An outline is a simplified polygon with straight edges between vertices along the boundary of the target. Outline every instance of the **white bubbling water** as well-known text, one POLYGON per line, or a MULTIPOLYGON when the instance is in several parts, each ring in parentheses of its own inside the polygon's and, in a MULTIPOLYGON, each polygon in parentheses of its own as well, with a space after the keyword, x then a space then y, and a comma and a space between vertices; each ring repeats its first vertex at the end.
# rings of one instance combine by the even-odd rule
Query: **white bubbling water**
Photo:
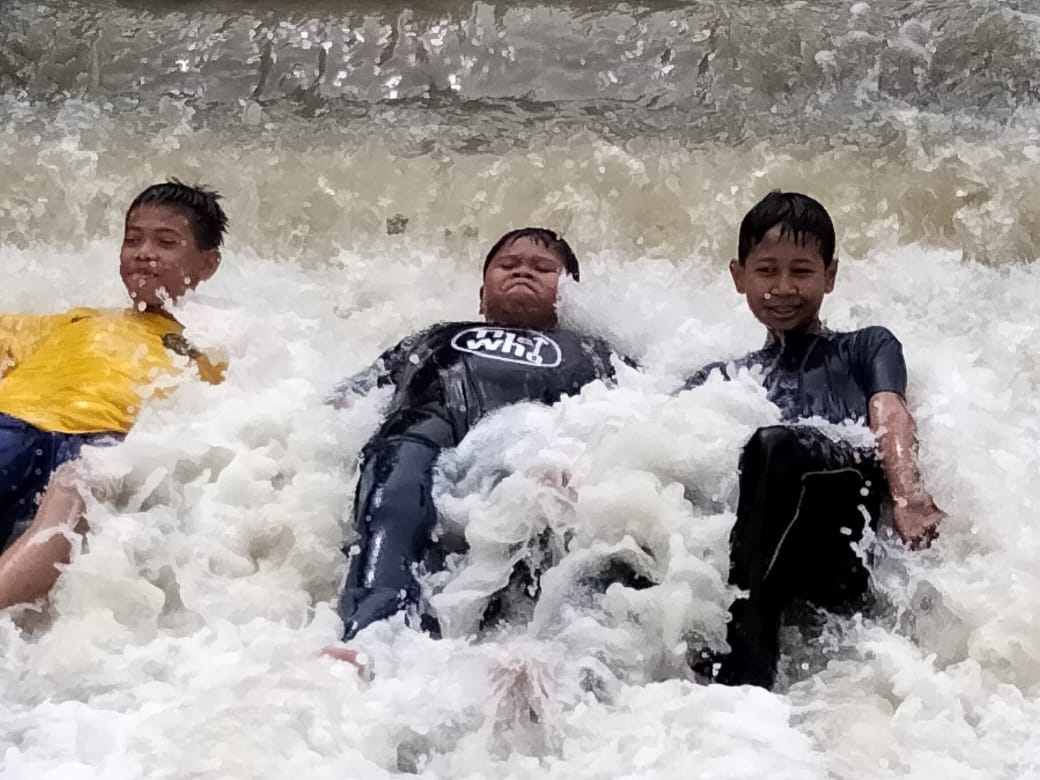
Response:
MULTIPOLYGON (((883 605, 866 617, 831 622, 809 646, 795 631, 785 634, 785 683, 777 693, 694 684, 684 678, 681 642, 689 630, 710 643, 724 636, 724 556, 738 447, 754 427, 776 419, 776 412, 750 383, 713 384, 672 398, 667 393, 684 373, 707 360, 758 347, 762 336, 718 263, 698 256, 683 264, 602 253, 584 258, 585 282, 564 289, 565 319, 609 337, 647 366, 645 375, 625 370, 616 391, 597 385, 549 410, 518 406, 487 421, 456 455, 474 491, 445 487, 441 508, 474 534, 473 568, 499 576, 508 555, 502 534, 538 522, 574 530, 589 560, 647 545, 659 560, 661 585, 641 592, 614 586, 597 601, 575 601, 566 559, 549 578, 532 626, 482 641, 467 635, 465 618, 480 589, 455 587, 459 631, 437 642, 390 621, 368 629, 355 643, 372 661, 374 677, 361 681, 349 666, 318 656, 341 630, 332 606, 345 569, 338 551, 356 454, 379 419, 379 392, 339 415, 320 403, 335 380, 363 366, 383 348, 433 320, 474 316, 478 281, 475 266, 448 258, 446 250, 385 239, 340 255, 338 264, 312 269, 232 251, 219 274, 181 309, 189 338, 227 352, 231 369, 218 388, 189 381, 170 399, 149 405, 123 445, 90 453, 91 463, 120 487, 115 502, 91 506, 89 550, 68 566, 42 615, 0 614, 0 775, 6 778, 387 777, 415 771, 422 777, 1013 778, 1040 776, 1040 633, 1036 632, 1040 497, 1040 271, 1036 265, 995 268, 965 263, 953 252, 884 243, 845 263, 823 313, 835 329, 884 323, 902 339, 911 370, 909 398, 921 428, 924 478, 950 517, 934 550, 913 555, 888 541, 875 579, 883 605), (514 475, 496 483, 490 476, 502 465, 514 475)), ((77 305, 123 305, 113 241, 97 241, 77 250, 0 248, 7 281, 0 290, 0 310, 45 312, 77 305)))

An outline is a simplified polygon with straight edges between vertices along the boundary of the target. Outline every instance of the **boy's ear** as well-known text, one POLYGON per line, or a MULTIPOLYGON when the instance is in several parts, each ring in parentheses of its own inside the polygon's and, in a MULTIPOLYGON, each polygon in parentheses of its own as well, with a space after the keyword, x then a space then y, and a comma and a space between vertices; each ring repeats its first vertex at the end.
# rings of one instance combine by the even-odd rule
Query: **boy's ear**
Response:
POLYGON ((837 257, 835 257, 825 271, 825 293, 829 293, 833 291, 837 274, 839 262, 837 257))
POLYGON ((738 259, 734 258, 729 262, 729 268, 736 290, 739 294, 744 295, 746 291, 744 278, 745 272, 745 265, 741 263, 738 259))
POLYGON ((221 257, 219 248, 212 248, 201 253, 201 263, 198 265, 193 283, 197 284, 206 281, 212 277, 219 266, 221 257))
POLYGON ((484 287, 482 284, 479 291, 479 308, 478 313, 483 316, 485 314, 484 299, 484 287))

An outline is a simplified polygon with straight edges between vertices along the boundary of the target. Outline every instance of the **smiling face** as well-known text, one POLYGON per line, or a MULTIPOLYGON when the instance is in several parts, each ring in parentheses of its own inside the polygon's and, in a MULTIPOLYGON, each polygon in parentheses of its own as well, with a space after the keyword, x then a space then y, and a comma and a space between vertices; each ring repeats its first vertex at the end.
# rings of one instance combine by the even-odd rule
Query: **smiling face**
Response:
POLYGON ((819 326, 819 312, 825 295, 833 290, 838 264, 836 258, 827 266, 815 242, 802 243, 782 236, 779 224, 767 232, 761 241, 752 247, 743 263, 735 259, 729 264, 736 290, 744 295, 754 316, 773 333, 811 330, 819 326))
POLYGON ((189 218, 178 210, 163 206, 151 205, 140 205, 131 210, 127 216, 120 256, 120 275, 137 309, 153 312, 164 313, 167 301, 175 301, 201 281, 210 278, 219 265, 219 249, 200 250, 189 218))
POLYGON ((480 294, 480 310, 487 321, 503 325, 547 330, 556 324, 556 303, 559 278, 564 269, 564 262, 553 250, 530 238, 522 237, 503 246, 491 259, 486 268, 480 294))

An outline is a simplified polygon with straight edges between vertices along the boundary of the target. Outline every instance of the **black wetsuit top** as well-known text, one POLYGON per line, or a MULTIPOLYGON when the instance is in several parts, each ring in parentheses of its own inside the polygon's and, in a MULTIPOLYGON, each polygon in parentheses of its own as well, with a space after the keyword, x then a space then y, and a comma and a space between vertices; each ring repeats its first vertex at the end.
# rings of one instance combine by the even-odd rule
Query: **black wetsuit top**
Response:
POLYGON ((835 423, 846 421, 868 421, 868 400, 878 392, 891 392, 905 396, 907 374, 901 344, 889 330, 875 326, 851 332, 787 333, 762 349, 733 361, 711 363, 686 381, 683 390, 702 385, 715 370, 729 380, 738 368, 757 366, 763 371, 762 381, 770 400, 780 408, 784 420, 788 421, 817 416, 835 423))
POLYGON ((386 419, 374 440, 394 436, 424 439, 439 447, 455 447, 472 427, 487 414, 511 404, 527 401, 552 405, 591 381, 613 379, 612 350, 604 340, 565 330, 534 331, 479 322, 441 323, 405 339, 384 353, 371 367, 337 387, 337 393, 365 393, 377 386, 394 385, 396 389, 386 419))
MULTIPOLYGON (((783 612, 795 598, 838 611, 855 607, 867 589, 869 578, 862 551, 852 547, 862 539, 865 518, 875 530, 887 491, 884 473, 873 451, 865 451, 806 425, 775 425, 757 429, 742 451, 739 470, 740 492, 730 542, 730 583, 746 594, 733 603, 727 631, 728 654, 704 653, 693 663, 699 672, 724 684, 751 684, 773 687, 779 655, 779 633, 783 612)), ((869 399, 878 392, 905 394, 907 375, 900 342, 884 327, 871 327, 848 333, 791 333, 736 361, 714 363, 702 369, 686 383, 687 389, 701 384, 716 370, 730 379, 740 367, 759 367, 769 399, 778 406, 786 423, 815 416, 832 422, 869 421, 869 399)))
MULTIPOLYGON (((434 463, 441 449, 455 447, 479 420, 493 411, 522 401, 551 405, 596 379, 613 379, 612 351, 606 341, 565 330, 535 331, 476 322, 442 323, 406 339, 383 354, 372 367, 337 387, 337 393, 364 393, 378 385, 394 384, 395 391, 385 423, 364 448, 363 463, 354 504, 354 516, 359 536, 359 552, 353 558, 339 607, 348 640, 364 627, 420 602, 420 591, 414 572, 419 563, 438 569, 441 549, 432 549, 431 536, 437 517, 432 497, 434 463)), ((424 620, 424 626, 436 631, 434 624, 424 620)))

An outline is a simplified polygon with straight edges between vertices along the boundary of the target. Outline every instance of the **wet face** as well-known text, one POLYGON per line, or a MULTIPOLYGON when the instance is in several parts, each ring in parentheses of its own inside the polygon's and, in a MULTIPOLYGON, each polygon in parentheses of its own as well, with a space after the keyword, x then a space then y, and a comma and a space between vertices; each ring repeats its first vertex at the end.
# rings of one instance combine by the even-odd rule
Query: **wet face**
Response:
POLYGON ((502 247, 491 260, 487 267, 481 291, 481 312, 487 321, 503 325, 540 329, 552 328, 556 323, 556 302, 559 278, 564 269, 563 261, 555 252, 530 238, 522 237, 502 247))
POLYGON ((781 228, 777 226, 767 232, 762 241, 752 248, 743 264, 735 259, 730 262, 730 269, 737 291, 745 296, 753 315, 772 332, 782 332, 810 330, 818 325, 819 312, 825 295, 833 290, 838 264, 836 258, 826 267, 817 245, 811 241, 803 245, 788 238, 780 238, 781 228))
POLYGON ((175 301, 201 281, 208 279, 216 270, 220 258, 218 249, 201 250, 198 246, 188 217, 176 210, 164 206, 142 205, 133 209, 127 216, 120 256, 120 275, 137 309, 163 313, 166 301, 175 301))

